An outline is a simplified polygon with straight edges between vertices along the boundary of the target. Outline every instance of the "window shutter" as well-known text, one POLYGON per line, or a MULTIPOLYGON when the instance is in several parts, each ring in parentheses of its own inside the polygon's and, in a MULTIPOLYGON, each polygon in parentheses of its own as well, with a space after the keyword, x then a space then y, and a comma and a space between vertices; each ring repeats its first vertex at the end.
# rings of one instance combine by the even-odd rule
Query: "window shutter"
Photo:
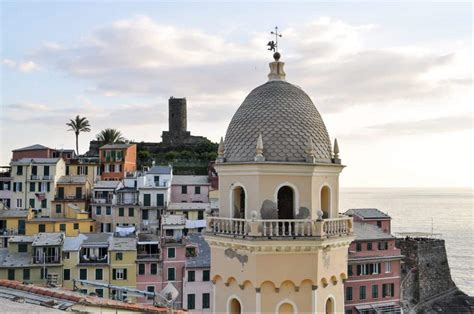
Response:
POLYGON ((85 166, 85 175, 88 175, 88 166, 85 166))
POLYGON ((50 182, 47 182, 47 192, 50 192, 50 182))
POLYGON ((116 269, 113 269, 113 280, 116 280, 116 269))
POLYGON ((127 269, 125 269, 127 268, 123 269, 123 276, 124 280, 127 280, 127 269))

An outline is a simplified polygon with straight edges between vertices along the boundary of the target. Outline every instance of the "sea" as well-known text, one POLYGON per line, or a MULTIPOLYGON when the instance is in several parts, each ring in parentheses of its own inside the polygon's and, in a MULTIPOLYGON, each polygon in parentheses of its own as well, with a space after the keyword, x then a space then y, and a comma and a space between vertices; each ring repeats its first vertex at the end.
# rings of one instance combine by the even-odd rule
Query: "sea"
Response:
POLYGON ((425 232, 439 234, 439 237, 445 240, 448 259, 453 279, 458 287, 470 296, 474 296, 474 222, 473 218, 474 202, 473 189, 469 188, 340 188, 340 202, 339 207, 341 212, 351 208, 376 208, 392 216, 392 233, 403 232, 425 232))

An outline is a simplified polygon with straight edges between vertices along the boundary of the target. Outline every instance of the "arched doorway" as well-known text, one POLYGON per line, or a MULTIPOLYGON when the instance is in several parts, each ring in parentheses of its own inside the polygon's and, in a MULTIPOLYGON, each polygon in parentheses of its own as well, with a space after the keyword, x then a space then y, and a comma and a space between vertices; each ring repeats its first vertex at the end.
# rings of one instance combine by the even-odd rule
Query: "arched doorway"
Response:
POLYGON ((295 313, 295 311, 293 305, 289 303, 285 303, 281 304, 278 310, 278 313, 281 314, 291 314, 295 313))
POLYGON ((335 313, 334 304, 334 302, 332 298, 328 298, 325 305, 325 313, 327 314, 331 314, 335 313))
POLYGON ((277 199, 278 201, 277 205, 278 209, 278 219, 294 219, 294 192, 292 188, 288 186, 282 186, 278 191, 277 199))
POLYGON ((236 186, 232 191, 232 204, 233 218, 245 218, 245 212, 246 196, 244 188, 241 186, 236 186))
POLYGON ((229 308, 229 314, 241 314, 241 310, 242 312, 240 301, 235 298, 234 298, 230 301, 229 308))
POLYGON ((324 186, 321 190, 320 201, 321 199, 321 209, 323 213, 323 218, 330 218, 331 206, 331 192, 329 187, 328 186, 324 186))

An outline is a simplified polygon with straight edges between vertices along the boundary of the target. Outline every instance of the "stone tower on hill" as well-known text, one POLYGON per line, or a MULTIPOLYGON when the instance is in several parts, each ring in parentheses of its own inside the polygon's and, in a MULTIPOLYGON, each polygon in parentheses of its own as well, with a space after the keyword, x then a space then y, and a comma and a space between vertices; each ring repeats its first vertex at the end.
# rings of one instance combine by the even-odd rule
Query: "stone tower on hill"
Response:
POLYGON ((203 141, 203 137, 197 136, 192 136, 190 132, 187 129, 187 107, 186 98, 177 98, 171 97, 169 100, 169 104, 168 108, 169 114, 168 121, 169 119, 169 130, 162 133, 162 140, 163 144, 172 146, 187 145, 191 145, 196 144, 203 141))

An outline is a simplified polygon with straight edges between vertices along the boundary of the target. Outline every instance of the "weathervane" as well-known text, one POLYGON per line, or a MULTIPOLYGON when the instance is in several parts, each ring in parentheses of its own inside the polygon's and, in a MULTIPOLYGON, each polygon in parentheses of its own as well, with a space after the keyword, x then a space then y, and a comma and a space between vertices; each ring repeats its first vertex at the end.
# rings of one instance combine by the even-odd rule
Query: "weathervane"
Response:
POLYGON ((267 45, 268 46, 269 46, 268 50, 276 52, 278 52, 278 37, 282 37, 282 34, 280 33, 278 33, 278 28, 276 25, 274 33, 272 30, 271 34, 274 35, 275 35, 275 41, 269 41, 267 45))

